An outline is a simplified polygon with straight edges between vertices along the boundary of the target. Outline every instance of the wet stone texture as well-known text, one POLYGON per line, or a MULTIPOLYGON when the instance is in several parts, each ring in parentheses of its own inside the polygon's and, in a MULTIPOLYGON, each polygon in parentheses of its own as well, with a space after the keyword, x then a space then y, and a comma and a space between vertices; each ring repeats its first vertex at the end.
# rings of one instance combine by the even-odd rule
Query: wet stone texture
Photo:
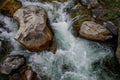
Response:
POLYGON ((80 36, 85 37, 87 39, 93 40, 104 41, 108 40, 112 38, 112 34, 108 29, 103 26, 92 21, 86 21, 84 22, 83 22, 80 28, 79 32, 80 36))
POLYGON ((33 51, 39 51, 44 50, 48 48, 51 42, 53 37, 52 33, 47 24, 47 18, 48 20, 47 14, 44 9, 38 6, 35 6, 31 5, 23 8, 18 9, 14 14, 14 18, 18 21, 20 26, 19 25, 19 30, 18 30, 16 35, 15 38, 15 39, 28 49, 28 50, 33 51))
POLYGON ((0 67, 0 73, 4 75, 8 75, 13 73, 14 71, 18 70, 18 69, 26 64, 26 58, 25 60, 24 56, 20 55, 14 55, 12 56, 8 56, 3 62, 0 67))
POLYGON ((35 73, 29 65, 27 65, 26 58, 22 55, 12 55, 7 57, 6 57, 0 66, 0 77, 4 78, 1 80, 38 80, 36 72, 35 73))

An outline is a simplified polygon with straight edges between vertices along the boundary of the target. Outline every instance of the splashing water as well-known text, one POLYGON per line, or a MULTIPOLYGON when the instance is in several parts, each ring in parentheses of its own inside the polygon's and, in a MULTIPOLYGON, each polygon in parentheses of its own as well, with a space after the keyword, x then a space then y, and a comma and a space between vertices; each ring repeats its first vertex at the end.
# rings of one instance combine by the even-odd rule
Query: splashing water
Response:
MULTIPOLYGON (((54 38, 58 45, 58 48, 56 54, 52 54, 52 53, 47 51, 37 52, 35 54, 31 55, 29 60, 30 62, 31 67, 37 72, 39 79, 40 80, 115 80, 115 76, 111 72, 109 76, 103 69, 100 64, 95 65, 95 64, 93 63, 98 62, 102 63, 102 60, 106 58, 107 55, 110 59, 113 55, 113 51, 109 46, 103 45, 99 43, 86 40, 74 36, 71 31, 72 31, 72 20, 69 16, 65 11, 66 6, 70 4, 70 1, 63 3, 58 2, 52 3, 42 3, 38 2, 35 0, 32 2, 30 2, 26 0, 19 0, 22 2, 23 6, 32 5, 37 5, 43 7, 47 12, 49 17, 53 32, 54 32, 55 36, 54 38), (97 67, 94 70, 93 66, 97 67)), ((25 53, 23 54, 31 53, 30 51, 24 50, 21 49, 19 43, 18 43, 13 39, 15 34, 17 30, 17 25, 14 20, 11 19, 7 17, 4 17, 3 21, 7 21, 4 23, 8 24, 5 26, 11 26, 7 28, 12 28, 10 33, 4 32, 0 35, 8 37, 9 38, 14 47, 14 50, 10 53, 12 54, 25 53)))

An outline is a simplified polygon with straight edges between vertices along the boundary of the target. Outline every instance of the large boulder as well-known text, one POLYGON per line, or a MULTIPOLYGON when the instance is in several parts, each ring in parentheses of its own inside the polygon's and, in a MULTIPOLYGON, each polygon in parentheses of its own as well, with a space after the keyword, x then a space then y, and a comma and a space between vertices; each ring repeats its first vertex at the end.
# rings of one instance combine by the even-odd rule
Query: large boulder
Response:
POLYGON ((9 56, 8 56, 5 58, 0 66, 0 75, 3 79, 4 80, 37 80, 37 76, 36 71, 35 73, 29 65, 27 65, 27 61, 25 57, 22 55, 11 55, 9 56))
POLYGON ((5 15, 9 16, 13 16, 14 12, 22 6, 22 5, 19 1, 15 0, 3 0, 3 1, 0 6, 0 12, 4 14, 5 15))
POLYGON ((83 22, 80 28, 79 32, 80 36, 84 37, 91 40, 104 41, 105 41, 112 38, 112 34, 108 29, 103 26, 92 21, 87 21, 83 22))
POLYGON ((23 8, 18 9, 14 14, 14 18, 19 22, 19 29, 15 37, 15 39, 28 49, 28 50, 33 51, 40 51, 48 48, 52 40, 53 36, 49 26, 48 24, 47 26, 47 18, 48 20, 47 14, 44 9, 38 6, 35 6, 31 5, 23 8))
POLYGON ((3 62, 0 66, 0 73, 4 75, 8 75, 13 73, 13 72, 17 70, 26 64, 26 60, 24 56, 20 55, 11 55, 13 56, 8 56, 3 62))

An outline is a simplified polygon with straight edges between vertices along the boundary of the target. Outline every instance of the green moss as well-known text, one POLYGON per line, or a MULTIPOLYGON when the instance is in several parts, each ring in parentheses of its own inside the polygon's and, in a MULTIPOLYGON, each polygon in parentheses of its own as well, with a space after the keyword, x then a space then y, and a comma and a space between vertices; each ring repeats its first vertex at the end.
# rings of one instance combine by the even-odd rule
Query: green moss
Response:
POLYGON ((120 5, 119 7, 120 3, 120 0, 102 0, 100 1, 106 9, 100 16, 100 17, 104 17, 107 21, 108 20, 120 19, 120 5))
POLYGON ((109 9, 107 9, 103 11, 97 18, 104 21, 109 21, 110 20, 111 21, 116 19, 120 19, 120 12, 113 11, 109 9))
POLYGON ((79 4, 75 5, 77 6, 77 8, 73 10, 69 11, 70 13, 71 18, 75 18, 77 16, 81 16, 86 15, 88 15, 86 16, 91 15, 91 10, 85 9, 87 8, 79 4))
POLYGON ((73 27, 75 31, 76 29, 77 33, 80 29, 81 24, 85 21, 88 21, 92 20, 91 16, 86 16, 82 17, 77 20, 73 23, 73 27))
POLYGON ((1 3, 5 0, 0 0, 0 4, 1 3))
POLYGON ((92 18, 90 16, 87 16, 83 17, 79 19, 74 23, 76 24, 80 24, 78 25, 82 24, 82 22, 91 20, 92 18))
POLYGON ((120 3, 120 0, 100 0, 101 3, 108 8, 120 8, 120 5, 119 7, 120 3))

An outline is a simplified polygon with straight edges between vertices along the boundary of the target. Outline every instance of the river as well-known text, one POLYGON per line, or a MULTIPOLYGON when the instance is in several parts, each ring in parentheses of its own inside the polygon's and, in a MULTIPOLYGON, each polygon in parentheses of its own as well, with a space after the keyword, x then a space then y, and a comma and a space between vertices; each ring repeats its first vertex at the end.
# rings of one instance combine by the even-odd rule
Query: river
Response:
POLYGON ((119 80, 117 77, 118 75, 114 73, 105 66, 104 64, 106 60, 109 61, 114 56, 114 52, 110 45, 105 44, 87 40, 84 39, 76 36, 74 35, 72 25, 73 21, 74 20, 70 18, 69 14, 67 14, 65 10, 68 5, 73 3, 70 1, 63 3, 58 2, 52 3, 42 3, 35 1, 31 2, 26 0, 19 0, 22 2, 23 6, 32 5, 37 5, 42 7, 47 11, 52 29, 54 33, 54 41, 58 44, 58 48, 55 55, 53 53, 48 51, 36 52, 29 52, 28 50, 21 48, 21 45, 16 41, 14 39, 15 34, 18 28, 16 21, 12 19, 1 15, 0 20, 2 20, 7 24, 6 27, 8 27, 11 31, 9 33, 3 30, 2 31, 1 37, 5 37, 6 38, 10 41, 13 46, 13 50, 9 53, 12 55, 17 54, 24 54, 24 55, 29 57, 29 64, 33 69, 38 74, 39 80, 119 80))

